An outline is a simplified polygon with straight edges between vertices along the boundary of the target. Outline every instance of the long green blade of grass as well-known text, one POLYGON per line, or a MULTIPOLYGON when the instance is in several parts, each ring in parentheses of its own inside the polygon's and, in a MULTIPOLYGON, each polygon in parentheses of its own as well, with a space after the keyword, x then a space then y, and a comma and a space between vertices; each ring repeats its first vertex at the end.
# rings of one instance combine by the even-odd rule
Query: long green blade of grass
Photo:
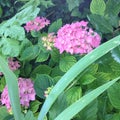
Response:
POLYGON ((18 81, 15 75, 14 74, 9 68, 7 64, 4 59, 0 56, 0 66, 1 70, 3 73, 5 77, 7 86, 8 87, 8 91, 11 103, 12 109, 12 111, 14 115, 15 120, 21 120, 21 110, 19 97, 18 86, 18 82, 16 81, 18 81))
POLYGON ((91 64, 104 55, 114 48, 118 46, 120 43, 120 36, 118 36, 101 45, 97 48, 91 52, 81 59, 74 65, 69 70, 58 82, 51 91, 49 95, 43 105, 38 117, 38 120, 43 120, 45 116, 54 102, 60 94, 61 93, 62 93, 67 86, 74 80, 74 78, 84 70, 91 64))
POLYGON ((102 93, 106 90, 118 80, 120 79, 120 77, 119 77, 115 79, 97 88, 89 93, 85 95, 80 99, 67 108, 60 114, 54 119, 57 120, 64 120, 62 119, 66 120, 70 120, 72 118, 79 112, 84 108, 91 102, 96 98, 102 93))

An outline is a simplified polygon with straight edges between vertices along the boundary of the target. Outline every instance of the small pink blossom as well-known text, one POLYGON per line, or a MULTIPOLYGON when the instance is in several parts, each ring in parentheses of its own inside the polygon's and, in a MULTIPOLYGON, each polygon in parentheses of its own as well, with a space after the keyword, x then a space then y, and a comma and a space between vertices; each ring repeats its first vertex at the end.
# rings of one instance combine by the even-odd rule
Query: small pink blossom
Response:
MULTIPOLYGON (((8 58, 8 64, 9 68, 13 71, 18 69, 19 67, 20 69, 20 62, 16 60, 13 58, 8 58)), ((4 73, 0 72, 0 76, 4 75, 2 74, 4 73)))
POLYGON ((13 59, 15 58, 9 58, 8 61, 9 68, 14 71, 15 70, 17 70, 20 66, 20 62, 16 60, 13 59))
POLYGON ((25 26, 23 27, 25 28, 27 32, 31 31, 35 30, 33 31, 38 31, 42 29, 46 26, 50 24, 50 21, 44 17, 36 17, 34 20, 27 22, 25 26))
MULTIPOLYGON (((21 78, 18 78, 19 93, 20 100, 20 104, 24 107, 29 107, 29 105, 30 101, 34 101, 35 100, 35 96, 36 94, 34 88, 33 83, 31 79, 23 78, 19 77, 21 78)), ((1 95, 1 103, 4 104, 5 104, 6 108, 7 106, 8 112, 11 108, 10 100, 8 94, 8 89, 6 85, 1 95)))
POLYGON ((65 51, 72 54, 84 54, 88 53, 100 45, 101 38, 100 35, 95 32, 90 28, 87 26, 88 22, 82 21, 80 22, 76 22, 71 24, 67 24, 62 27, 58 30, 56 40, 55 38, 54 48, 55 46, 58 50, 59 48, 60 53, 63 53, 65 51))

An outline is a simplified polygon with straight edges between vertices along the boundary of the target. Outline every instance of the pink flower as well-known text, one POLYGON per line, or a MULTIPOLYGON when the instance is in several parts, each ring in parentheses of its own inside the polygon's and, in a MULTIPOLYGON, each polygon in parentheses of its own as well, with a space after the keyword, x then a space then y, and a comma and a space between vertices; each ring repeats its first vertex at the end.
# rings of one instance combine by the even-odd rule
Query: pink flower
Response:
POLYGON ((20 66, 20 65, 19 61, 12 59, 14 58, 9 58, 8 61, 9 68, 14 71, 15 70, 17 70, 20 66))
MULTIPOLYGON (((8 65, 9 67, 12 71, 17 70, 20 66, 20 62, 16 60, 13 58, 8 58, 8 65)), ((0 76, 4 75, 2 74, 4 73, 0 72, 0 76)))
POLYGON ((42 39, 44 47, 48 48, 46 49, 48 50, 52 50, 52 48, 54 45, 54 44, 56 37, 54 34, 55 33, 50 33, 46 36, 42 37, 42 39))
POLYGON ((55 38, 54 48, 55 46, 58 50, 59 48, 60 53, 63 53, 65 51, 72 54, 84 54, 88 53, 100 45, 101 38, 100 35, 95 32, 90 28, 87 26, 88 22, 82 21, 80 22, 76 22, 71 24, 67 24, 62 27, 58 30, 56 40, 55 38))
MULTIPOLYGON (((19 93, 20 100, 20 104, 24 107, 29 107, 29 105, 30 101, 31 101, 35 100, 35 96, 36 94, 34 88, 33 83, 31 79, 23 78, 19 77, 21 78, 18 78, 19 93)), ((8 112, 11 108, 10 100, 8 94, 8 89, 6 85, 1 95, 1 103, 4 104, 5 104, 6 108, 7 106, 8 112)))
POLYGON ((25 28, 27 32, 35 30, 35 31, 39 31, 40 30, 49 24, 50 24, 50 21, 48 20, 44 17, 36 17, 34 20, 27 22, 25 26, 23 27, 25 28))

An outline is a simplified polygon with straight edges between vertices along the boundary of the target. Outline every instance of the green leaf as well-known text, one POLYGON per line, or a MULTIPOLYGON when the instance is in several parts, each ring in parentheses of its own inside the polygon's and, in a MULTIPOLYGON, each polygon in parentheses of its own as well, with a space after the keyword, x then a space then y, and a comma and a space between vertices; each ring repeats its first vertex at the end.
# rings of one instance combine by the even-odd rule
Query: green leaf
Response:
POLYGON ((28 111, 26 115, 25 116, 24 120, 37 120, 37 118, 35 118, 32 112, 33 111, 28 111))
POLYGON ((47 52, 40 51, 40 52, 37 58, 36 57, 36 62, 42 62, 46 61, 49 57, 49 53, 47 52))
POLYGON ((81 18, 81 14, 78 7, 77 7, 73 9, 71 15, 72 16, 81 18))
POLYGON ((112 56, 116 62, 117 61, 119 64, 120 62, 120 46, 117 47, 111 51, 112 56))
POLYGON ((88 16, 89 21, 91 22, 96 29, 97 30, 105 34, 105 33, 109 33, 113 32, 113 28, 109 21, 110 20, 108 20, 103 16, 92 14, 88 16))
POLYGON ((109 120, 120 120, 120 113, 115 113, 117 114, 114 114, 112 119, 109 120))
POLYGON ((33 45, 35 46, 31 46, 24 49, 26 50, 22 51, 20 58, 21 61, 26 61, 24 60, 28 61, 32 60, 33 58, 34 60, 35 56, 36 58, 39 53, 39 47, 36 45, 37 46, 33 45))
MULTIPOLYGON (((35 2, 34 0, 32 3, 32 4, 26 7, 10 19, 6 21, 1 23, 0 26, 0 34, 1 36, 5 34, 3 33, 7 32, 5 31, 10 28, 15 31, 16 32, 15 33, 19 31, 16 31, 14 30, 12 26, 16 27, 14 28, 20 31, 22 31, 22 35, 23 33, 23 28, 20 28, 21 25, 24 24, 29 21, 35 18, 39 12, 40 9, 36 7, 35 2), (19 28, 15 26, 16 23, 19 27, 19 28)), ((21 39, 21 38, 24 36, 19 36, 20 41, 21 39)), ((9 32, 11 33, 10 30, 9 32)), ((13 36, 15 35, 16 36, 15 34, 13 36)))
POLYGON ((96 14, 101 15, 103 16, 106 8, 106 4, 105 4, 104 0, 92 0, 91 4, 90 5, 90 10, 92 14, 96 14))
POLYGON ((63 117, 63 115, 65 120, 70 120, 72 118, 79 112, 84 108, 95 99, 102 93, 106 90, 118 80, 120 79, 120 77, 117 78, 101 86, 85 95, 80 99, 76 102, 74 103, 63 111, 63 112, 56 117, 55 120, 62 120, 63 117))
POLYGON ((82 0, 73 0, 75 1, 71 0, 66 0, 66 3, 67 1, 69 11, 72 11, 75 7, 79 7, 79 5, 84 1, 82 0))
POLYGON ((113 61, 110 65, 112 70, 112 74, 111 72, 113 78, 119 76, 120 74, 120 63, 119 63, 115 61, 113 61))
POLYGON ((120 83, 116 83, 108 89, 108 94, 110 101, 113 106, 114 107, 118 109, 120 109, 120 83))
POLYGON ((10 120, 14 119, 12 115, 9 114, 6 108, 7 107, 0 107, 0 119, 3 120, 10 120))
POLYGON ((95 63, 91 65, 85 70, 85 74, 92 74, 92 75, 96 74, 96 73, 98 70, 98 64, 95 64, 95 63))
POLYGON ((41 65, 37 66, 32 72, 31 75, 34 79, 35 78, 37 74, 50 74, 51 70, 51 69, 52 68, 47 65, 41 65))
POLYGON ((38 110, 41 103, 42 102, 40 102, 37 100, 33 101, 30 103, 30 110, 34 113, 36 113, 38 110))
POLYGON ((30 75, 32 70, 32 65, 28 62, 22 67, 24 68, 21 68, 24 73, 24 77, 25 75, 26 77, 30 75))
POLYGON ((107 0, 106 5, 106 12, 105 10, 106 14, 106 15, 110 15, 117 16, 119 14, 120 10, 120 1, 118 0, 107 0))
POLYGON ((77 120, 97 120, 98 104, 97 100, 95 100, 88 105, 79 113, 77 114, 80 115, 76 118, 74 119, 77 120))
POLYGON ((61 71, 59 67, 60 66, 54 66, 56 67, 52 68, 51 75, 52 77, 59 76, 63 76, 64 72, 61 71))
POLYGON ((54 120, 57 116, 58 115, 67 107, 67 103, 65 94, 63 93, 62 93, 55 102, 49 111, 49 120, 54 120))
POLYGON ((93 75, 89 74, 87 74, 83 75, 80 79, 80 82, 84 85, 90 84, 91 83, 96 79, 93 75))
POLYGON ((60 58, 60 55, 58 50, 56 49, 52 51, 51 54, 51 59, 55 62, 59 62, 60 58))
POLYGON ((7 28, 6 29, 4 33, 5 38, 6 37, 9 37, 17 40, 22 41, 25 39, 25 33, 24 28, 18 25, 13 25, 7 28))
POLYGON ((47 8, 54 5, 51 0, 46 0, 48 1, 42 0, 44 1, 39 1, 41 2, 39 3, 47 8))
POLYGON ((8 88, 8 93, 10 98, 12 109, 13 114, 15 118, 15 120, 21 120, 21 115, 22 117, 20 103, 19 97, 18 86, 18 81, 15 75, 14 74, 9 68, 7 64, 3 58, 1 56, 0 58, 0 68, 2 71, 5 77, 7 86, 8 88))
POLYGON ((34 2, 33 4, 29 6, 22 10, 18 13, 11 19, 9 19, 13 22, 15 22, 15 20, 19 21, 20 26, 21 25, 35 18, 39 12, 40 10, 40 9, 34 6, 34 2))
POLYGON ((0 5, 0 18, 2 16, 3 12, 2 8, 1 7, 0 5))
POLYGON ((20 49, 19 42, 16 40, 8 38, 2 38, 2 42, 1 40, 2 44, 1 42, 2 46, 2 53, 5 55, 7 55, 11 57, 17 57, 19 55, 20 51, 20 49))
POLYGON ((42 120, 47 113, 54 102, 57 98, 64 90, 77 76, 85 70, 88 66, 92 64, 98 59, 109 52, 110 51, 116 47, 120 44, 120 36, 118 36, 114 38, 105 43, 104 43, 85 56, 83 57, 75 64, 68 70, 66 74, 64 74, 54 87, 51 91, 49 95, 44 103, 44 105, 43 105, 40 113, 38 117, 38 120, 42 120))
POLYGON ((64 72, 67 72, 76 62, 76 58, 73 56, 63 56, 65 57, 61 57, 60 60, 59 65, 60 69, 64 72))
POLYGON ((48 33, 53 33, 51 32, 57 33, 58 29, 60 29, 60 28, 62 25, 62 19, 58 19, 58 20, 54 22, 49 26, 48 33))
POLYGON ((82 95, 82 91, 81 87, 73 87, 69 89, 65 92, 66 97, 67 105, 70 105, 75 102, 79 99, 80 99, 82 95))
POLYGON ((93 81, 92 86, 88 86, 88 87, 93 88, 99 87, 101 85, 111 80, 111 74, 110 73, 98 72, 98 74, 97 72, 95 76, 96 80, 93 81))
POLYGON ((47 89, 47 88, 52 86, 53 85, 53 81, 51 77, 47 75, 43 74, 37 74, 34 85, 35 90, 37 95, 41 98, 45 99, 44 93, 47 89))

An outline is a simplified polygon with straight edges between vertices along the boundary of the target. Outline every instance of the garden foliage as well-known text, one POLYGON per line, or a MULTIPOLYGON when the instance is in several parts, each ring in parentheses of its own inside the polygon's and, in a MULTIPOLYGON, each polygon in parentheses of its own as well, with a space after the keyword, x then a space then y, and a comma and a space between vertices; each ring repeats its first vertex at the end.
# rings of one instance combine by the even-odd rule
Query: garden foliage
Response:
POLYGON ((120 0, 51 0, 1 0, 0 3, 0 73, 0 120, 74 120, 119 120, 120 116, 120 93, 119 95, 120 87, 120 81, 119 83, 120 75, 120 31, 119 18, 120 10, 120 0))

